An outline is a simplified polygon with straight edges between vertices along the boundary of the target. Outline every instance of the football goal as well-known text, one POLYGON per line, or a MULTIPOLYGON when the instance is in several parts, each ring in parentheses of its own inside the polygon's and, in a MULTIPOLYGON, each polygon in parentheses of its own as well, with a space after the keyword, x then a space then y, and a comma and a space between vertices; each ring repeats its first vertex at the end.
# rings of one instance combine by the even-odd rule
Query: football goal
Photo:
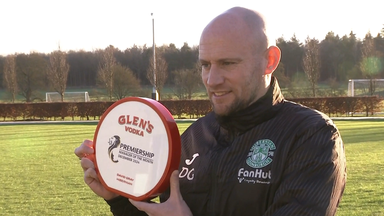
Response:
POLYGON ((370 95, 378 95, 383 96, 384 94, 384 79, 350 79, 348 85, 348 96, 355 97, 353 96, 370 95))
MULTIPOLYGON (((64 95, 64 102, 88 102, 91 100, 87 91, 83 91, 85 92, 65 92, 64 95)), ((61 97, 59 93, 57 92, 46 92, 46 102, 61 102, 61 97)))

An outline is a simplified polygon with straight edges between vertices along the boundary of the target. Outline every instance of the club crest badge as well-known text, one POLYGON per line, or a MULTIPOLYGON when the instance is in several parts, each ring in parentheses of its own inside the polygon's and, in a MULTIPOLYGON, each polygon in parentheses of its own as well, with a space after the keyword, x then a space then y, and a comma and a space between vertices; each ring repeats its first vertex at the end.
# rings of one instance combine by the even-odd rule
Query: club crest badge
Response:
POLYGON ((262 139, 264 140, 259 140, 251 147, 250 151, 246 160, 247 165, 248 165, 253 168, 261 168, 266 166, 270 164, 273 160, 271 157, 273 157, 274 151, 276 149, 275 145, 271 140, 267 139, 262 139))

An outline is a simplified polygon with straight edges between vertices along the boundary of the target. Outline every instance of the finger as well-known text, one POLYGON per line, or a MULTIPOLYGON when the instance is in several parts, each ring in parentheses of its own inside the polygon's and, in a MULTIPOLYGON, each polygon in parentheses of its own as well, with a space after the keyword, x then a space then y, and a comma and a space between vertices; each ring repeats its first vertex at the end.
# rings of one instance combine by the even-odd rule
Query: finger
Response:
POLYGON ((91 168, 87 169, 84 173, 84 178, 89 179, 98 179, 97 173, 96 173, 95 169, 91 168))
POLYGON ((87 139, 83 141, 83 144, 89 147, 93 148, 93 142, 94 141, 87 139))
POLYGON ((95 167, 93 161, 87 158, 82 158, 81 161, 81 165, 84 171, 91 168, 94 169, 95 167))
POLYGON ((85 140, 80 146, 76 148, 74 152, 77 157, 81 158, 87 155, 92 154, 94 153, 93 144, 94 143, 90 140, 85 140))
POLYGON ((178 170, 174 170, 171 175, 170 178, 170 198, 172 198, 183 199, 181 193, 180 194, 179 179, 179 172, 178 170))
POLYGON ((94 183, 95 183, 95 181, 99 182, 97 174, 95 170, 96 169, 90 168, 86 170, 85 169, 84 176, 84 182, 91 187, 92 187, 91 184, 94 183))

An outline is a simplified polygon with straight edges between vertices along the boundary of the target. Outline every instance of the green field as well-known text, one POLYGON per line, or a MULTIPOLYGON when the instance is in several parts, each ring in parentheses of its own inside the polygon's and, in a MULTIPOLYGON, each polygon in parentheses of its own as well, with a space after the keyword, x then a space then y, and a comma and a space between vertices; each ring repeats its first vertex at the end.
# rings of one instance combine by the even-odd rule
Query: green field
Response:
MULTIPOLYGON (((0 146, 0 215, 107 215, 111 215, 108 207, 103 200, 92 193, 84 183, 82 177, 82 171, 77 158, 73 153, 74 149, 86 138, 92 139, 96 127, 95 123, 80 124, 66 123, 67 124, 0 125, 0 135, 1 139, 0 146)), ((348 178, 346 190, 337 215, 342 216, 352 215, 361 216, 371 215, 375 216, 384 215, 384 120, 337 120, 336 123, 339 127, 344 140, 347 157, 348 178)), ((178 123, 180 131, 184 131, 190 122, 178 123)))

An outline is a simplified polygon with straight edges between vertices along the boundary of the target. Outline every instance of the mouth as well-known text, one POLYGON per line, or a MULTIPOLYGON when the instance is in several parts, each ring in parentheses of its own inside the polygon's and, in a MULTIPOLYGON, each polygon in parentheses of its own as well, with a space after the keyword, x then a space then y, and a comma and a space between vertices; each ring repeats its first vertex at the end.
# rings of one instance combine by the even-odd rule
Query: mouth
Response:
POLYGON ((212 95, 216 97, 221 97, 230 93, 229 91, 221 91, 219 92, 212 92, 212 95))

